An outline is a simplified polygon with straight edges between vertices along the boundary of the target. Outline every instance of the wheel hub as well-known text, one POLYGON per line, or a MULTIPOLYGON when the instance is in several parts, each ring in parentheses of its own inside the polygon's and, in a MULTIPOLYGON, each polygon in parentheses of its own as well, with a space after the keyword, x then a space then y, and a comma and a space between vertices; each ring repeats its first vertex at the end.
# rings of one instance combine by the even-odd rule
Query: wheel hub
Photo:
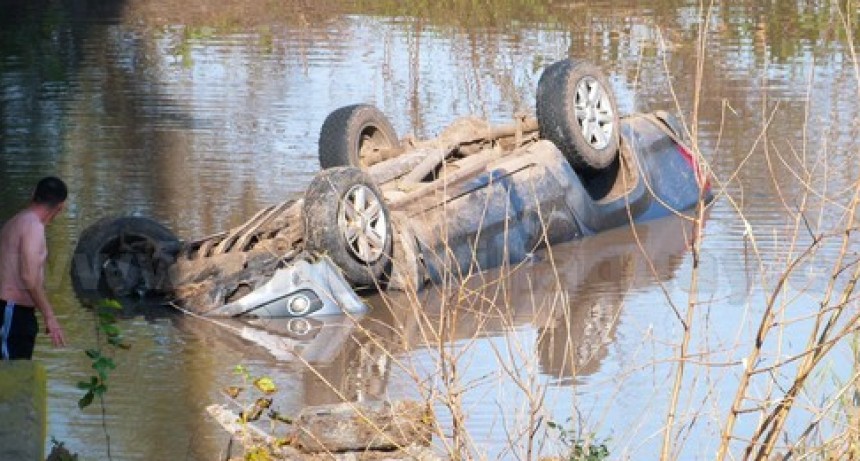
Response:
POLYGON ((580 80, 577 84, 574 99, 574 103, 576 118, 583 137, 587 143, 596 149, 604 149, 610 142, 615 128, 614 119, 614 114, 608 93, 598 80, 587 77, 580 80))
POLYGON ((359 184, 349 189, 344 196, 339 212, 338 218, 349 252, 361 262, 368 264, 378 261, 383 255, 386 248, 385 244, 389 237, 386 219, 381 201, 374 191, 365 185, 359 184))

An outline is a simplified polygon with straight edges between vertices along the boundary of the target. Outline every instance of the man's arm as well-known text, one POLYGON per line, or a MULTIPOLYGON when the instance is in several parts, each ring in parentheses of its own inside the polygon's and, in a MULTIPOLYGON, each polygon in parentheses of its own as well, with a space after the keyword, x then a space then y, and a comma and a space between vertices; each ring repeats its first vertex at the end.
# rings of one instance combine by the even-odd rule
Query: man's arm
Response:
POLYGON ((44 235, 40 230, 29 228, 22 233, 21 258, 21 276, 26 288, 34 302, 35 308, 42 312, 46 325, 46 332, 50 335, 52 342, 55 347, 65 346, 64 334, 57 320, 44 288, 44 269, 46 250, 44 235))

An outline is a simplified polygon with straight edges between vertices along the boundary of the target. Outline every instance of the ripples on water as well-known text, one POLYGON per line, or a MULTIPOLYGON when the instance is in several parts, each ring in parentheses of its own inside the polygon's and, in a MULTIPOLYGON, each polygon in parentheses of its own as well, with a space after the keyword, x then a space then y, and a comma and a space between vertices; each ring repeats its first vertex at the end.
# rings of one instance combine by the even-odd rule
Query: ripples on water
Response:
MULTIPOLYGON (((104 456, 97 410, 77 411, 75 382, 90 375, 81 350, 93 344, 91 315, 77 304, 67 281, 68 259, 79 231, 101 216, 135 212, 163 221, 181 236, 194 237, 235 225, 261 208, 301 191, 318 168, 315 152, 319 127, 331 109, 355 102, 371 102, 388 114, 400 135, 433 136, 457 115, 476 114, 504 123, 516 112, 531 111, 539 70, 557 58, 572 56, 595 61, 610 75, 622 112, 674 108, 670 82, 687 117, 694 106, 695 39, 701 16, 694 2, 663 1, 648 9, 635 2, 591 2, 587 5, 503 2, 494 12, 455 2, 451 12, 426 4, 355 7, 331 4, 263 6, 261 2, 227 2, 214 12, 205 2, 175 4, 156 1, 63 7, 12 1, 0 19, 0 210, 6 217, 26 201, 32 183, 46 173, 66 177, 73 191, 69 214, 50 229, 50 291, 73 346, 52 351, 42 337, 37 354, 51 373, 49 433, 90 459, 104 456)), ((756 2, 734 2, 711 15, 697 132, 701 150, 730 196, 716 201, 709 216, 703 248, 703 304, 694 349, 715 351, 712 360, 736 361, 745 348, 764 296, 760 286, 760 266, 777 269, 787 258, 790 216, 784 208, 799 209, 805 191, 796 177, 808 177, 815 191, 806 211, 813 230, 837 225, 847 189, 858 178, 856 81, 834 11, 804 3, 763 7, 756 2)), ((462 336, 451 346, 465 351, 465 380, 477 384, 465 397, 476 445, 492 456, 508 457, 506 434, 523 418, 522 393, 505 374, 505 363, 519 370, 539 370, 553 419, 614 440, 614 454, 655 457, 673 369, 664 360, 673 356, 681 329, 666 298, 685 306, 691 267, 681 223, 669 220, 640 228, 658 275, 655 279, 628 229, 557 247, 552 253, 563 273, 560 287, 548 262, 535 262, 511 283, 512 310, 499 317, 491 306, 477 305, 460 319, 462 336), (547 309, 563 299, 573 308, 566 314, 547 309)), ((285 411, 338 399, 322 380, 331 382, 348 396, 415 395, 413 378, 395 368, 372 383, 357 377, 367 346, 352 325, 311 325, 312 338, 287 344, 320 369, 318 376, 289 354, 276 358, 252 342, 279 341, 299 325, 247 325, 244 338, 196 320, 163 314, 131 317, 121 324, 135 347, 123 354, 106 401, 114 455, 127 459, 213 459, 227 440, 202 414, 206 403, 219 400, 218 389, 236 380, 231 371, 237 363, 274 377, 289 391, 280 396, 285 411)), ((700 411, 718 428, 736 367, 715 372, 694 368, 684 400, 685 417, 700 411)), ((394 336, 382 327, 400 358, 420 373, 432 376, 437 357, 417 335, 394 336)), ((714 452, 714 428, 695 426, 685 453, 694 458, 714 452)), ((372 329, 401 322, 377 299, 377 309, 360 325, 372 329)), ((807 272, 815 284, 835 253, 827 246, 807 272)), ((816 299, 801 297, 791 315, 803 315, 816 308, 816 299)), ((431 316, 441 302, 431 290, 424 301, 431 316)))

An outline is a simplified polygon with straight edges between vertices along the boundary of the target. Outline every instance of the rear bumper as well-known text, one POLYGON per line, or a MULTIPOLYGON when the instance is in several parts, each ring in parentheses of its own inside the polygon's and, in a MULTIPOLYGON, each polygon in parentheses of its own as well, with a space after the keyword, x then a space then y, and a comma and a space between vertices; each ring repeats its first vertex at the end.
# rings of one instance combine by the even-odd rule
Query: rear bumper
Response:
POLYGON ((269 280, 244 297, 208 312, 206 316, 226 317, 295 318, 341 314, 361 314, 367 312, 367 307, 341 275, 338 269, 327 257, 322 256, 313 261, 299 258, 289 263, 286 267, 278 269, 269 280))

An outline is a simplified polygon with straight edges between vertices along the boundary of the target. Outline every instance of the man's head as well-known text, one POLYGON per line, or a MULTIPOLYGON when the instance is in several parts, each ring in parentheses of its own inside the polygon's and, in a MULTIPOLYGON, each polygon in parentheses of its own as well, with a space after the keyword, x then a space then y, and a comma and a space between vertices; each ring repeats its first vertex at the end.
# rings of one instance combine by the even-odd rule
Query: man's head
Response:
POLYGON ((51 176, 41 179, 37 184, 33 196, 33 203, 54 208, 64 203, 68 195, 67 187, 61 179, 51 176))

